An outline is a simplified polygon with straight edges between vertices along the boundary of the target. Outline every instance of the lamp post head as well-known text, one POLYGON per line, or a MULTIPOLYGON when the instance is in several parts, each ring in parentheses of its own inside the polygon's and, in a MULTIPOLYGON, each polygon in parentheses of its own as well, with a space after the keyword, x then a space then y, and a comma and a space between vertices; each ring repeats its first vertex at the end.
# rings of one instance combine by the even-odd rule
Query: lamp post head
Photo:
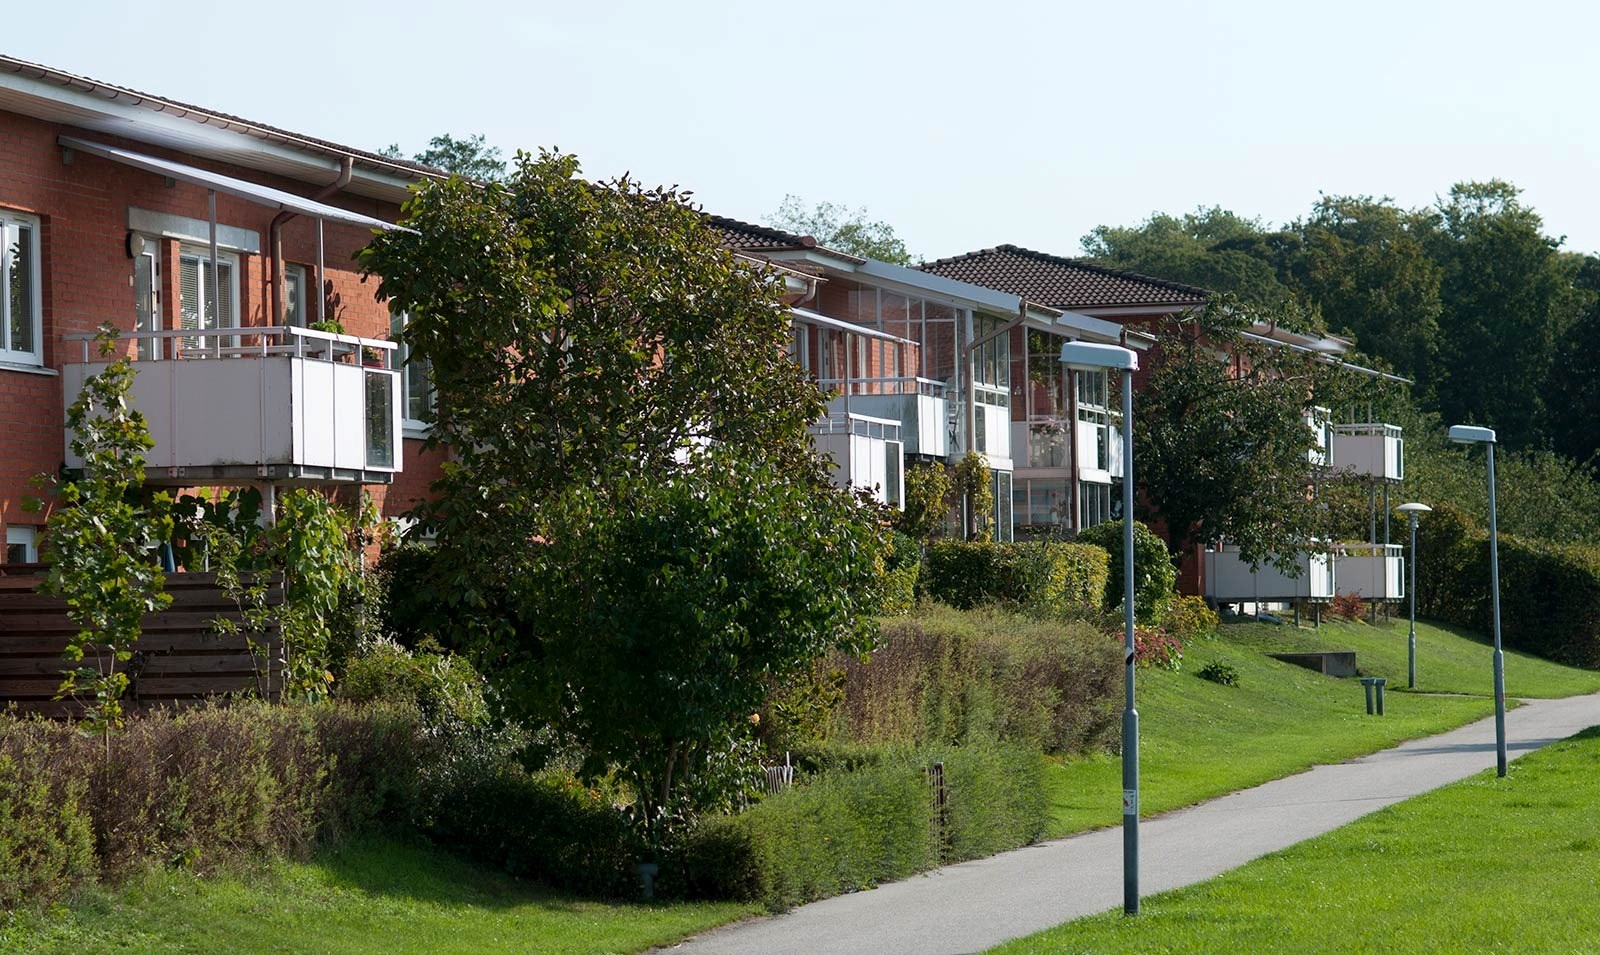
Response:
POLYGON ((1432 511, 1431 506, 1416 502, 1408 502, 1395 508, 1396 512, 1408 517, 1413 526, 1417 523, 1418 519, 1424 514, 1432 511))
POLYGON ((1451 441, 1468 444, 1478 443, 1491 445, 1496 443, 1496 432, 1492 429, 1483 427, 1464 425, 1456 425, 1448 428, 1448 436, 1451 441))
POLYGON ((1137 353, 1119 345, 1075 341, 1067 341, 1061 346, 1060 361, 1070 369, 1079 371, 1086 370, 1110 370, 1133 371, 1139 368, 1137 353))

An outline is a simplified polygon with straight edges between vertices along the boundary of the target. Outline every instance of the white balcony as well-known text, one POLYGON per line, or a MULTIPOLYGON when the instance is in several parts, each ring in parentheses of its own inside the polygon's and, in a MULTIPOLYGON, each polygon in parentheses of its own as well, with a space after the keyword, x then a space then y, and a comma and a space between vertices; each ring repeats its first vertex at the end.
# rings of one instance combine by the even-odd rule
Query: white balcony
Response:
POLYGON ((991 469, 1009 472, 1013 470, 1010 410, 1008 406, 982 400, 986 397, 994 397, 986 392, 980 391, 974 407, 975 450, 984 455, 986 462, 991 469))
POLYGON ((878 502, 903 509, 904 450, 900 437, 900 423, 896 420, 843 412, 827 414, 810 427, 814 442, 821 453, 832 461, 832 478, 841 487, 870 490, 878 502))
POLYGON ((1404 479, 1404 444, 1401 427, 1378 423, 1334 425, 1331 429, 1330 467, 1359 476, 1385 481, 1399 481, 1404 479))
POLYGON ((1367 600, 1401 600, 1405 595, 1404 559, 1402 545, 1360 544, 1344 544, 1335 548, 1335 578, 1339 594, 1355 593, 1367 600))
MULTIPOLYGON (((850 396, 838 395, 829 402, 828 415, 852 413, 898 422, 905 453, 944 459, 950 454, 950 413, 945 386, 942 382, 916 377, 870 379, 850 379, 850 396)), ((843 387, 843 381, 823 380, 818 384, 837 391, 843 387)))
POLYGON ((1268 562, 1253 570, 1240 556, 1236 546, 1224 545, 1219 549, 1205 551, 1205 580, 1206 596, 1216 603, 1259 602, 1273 602, 1299 599, 1328 600, 1335 595, 1333 563, 1328 554, 1304 552, 1295 555, 1294 562, 1300 574, 1294 577, 1268 562))
MULTIPOLYGON (((145 415, 155 446, 147 453, 146 478, 152 484, 188 486, 231 481, 389 483, 401 468, 399 373, 392 369, 394 343, 296 328, 242 328, 124 333, 119 353, 135 356, 131 403, 145 415)), ((65 407, 75 402, 87 378, 108 366, 91 340, 75 338, 72 345, 82 349, 63 369, 65 407)), ((67 466, 82 466, 70 449, 68 434, 67 466)))

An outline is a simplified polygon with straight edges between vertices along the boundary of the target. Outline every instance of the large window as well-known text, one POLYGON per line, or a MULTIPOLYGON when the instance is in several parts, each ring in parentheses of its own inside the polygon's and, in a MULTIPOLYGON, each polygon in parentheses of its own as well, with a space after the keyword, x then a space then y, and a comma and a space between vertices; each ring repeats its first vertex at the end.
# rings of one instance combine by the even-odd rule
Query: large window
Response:
POLYGON ((0 361, 42 366, 42 314, 39 225, 37 219, 0 211, 0 361))
POLYGON ((282 292, 284 311, 284 323, 288 326, 305 328, 310 320, 307 299, 308 284, 306 267, 298 264, 287 264, 284 270, 284 283, 282 292))
POLYGON ((1111 520, 1115 516, 1113 506, 1113 486, 1109 484, 1082 482, 1079 489, 1080 499, 1080 529, 1086 529, 1111 520))
POLYGON ((1111 465, 1111 446, 1115 436, 1115 420, 1108 406, 1108 373, 1103 371, 1080 371, 1076 373, 1079 429, 1078 429, 1079 468, 1109 472, 1111 465))
POLYGON ((412 357, 410 348, 402 339, 402 332, 408 320, 408 316, 402 312, 391 314, 391 338, 399 345, 395 357, 401 376, 401 387, 402 399, 401 412, 405 427, 419 430, 433 420, 435 399, 431 377, 431 367, 427 361, 412 357))
POLYGON ((1020 381, 1015 370, 1023 363, 1013 360, 1013 420, 1026 420, 1028 424, 1028 444, 1027 465, 1032 468, 1067 468, 1070 464, 1071 431, 1064 383, 1066 376, 1059 360, 1058 344, 1062 339, 1036 330, 1028 330, 1026 334, 1026 374, 1020 381))
MULTIPOLYGON (((179 253, 179 329, 213 329, 237 327, 238 273, 236 257, 230 253, 218 253, 215 274, 216 283, 214 305, 211 293, 213 273, 209 251, 185 246, 179 253)), ((185 338, 185 348, 201 347, 200 339, 185 338)))

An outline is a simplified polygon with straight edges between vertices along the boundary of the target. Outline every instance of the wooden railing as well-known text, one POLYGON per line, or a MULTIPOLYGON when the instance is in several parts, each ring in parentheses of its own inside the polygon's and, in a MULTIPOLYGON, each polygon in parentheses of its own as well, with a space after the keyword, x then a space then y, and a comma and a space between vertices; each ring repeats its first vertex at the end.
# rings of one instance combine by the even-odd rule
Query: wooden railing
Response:
MULTIPOLYGON (((242 625, 241 609, 217 584, 213 573, 174 573, 166 576, 166 590, 174 598, 168 609, 143 618, 143 633, 132 659, 117 665, 131 677, 124 703, 129 709, 189 705, 210 698, 242 695, 277 700, 283 681, 283 644, 275 621, 258 631, 223 635, 216 630, 219 617, 242 625)), ((96 665, 97 655, 89 652, 80 664, 68 664, 62 656, 69 639, 78 629, 69 619, 64 601, 37 593, 42 567, 12 565, 0 571, 0 707, 57 717, 80 715, 84 708, 77 700, 55 700, 64 670, 77 665, 96 665)), ((266 593, 268 606, 278 606, 283 600, 281 584, 275 580, 266 593)))

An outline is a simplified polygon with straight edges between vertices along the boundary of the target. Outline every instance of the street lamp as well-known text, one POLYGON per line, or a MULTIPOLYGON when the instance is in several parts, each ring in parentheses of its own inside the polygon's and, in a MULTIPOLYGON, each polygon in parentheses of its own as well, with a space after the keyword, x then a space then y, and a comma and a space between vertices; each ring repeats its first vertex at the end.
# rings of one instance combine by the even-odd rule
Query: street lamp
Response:
POLYGON ((1408 688, 1416 689, 1416 568, 1417 562, 1416 537, 1418 521, 1422 514, 1431 512, 1432 508, 1427 505, 1415 502, 1411 502, 1397 506, 1396 511, 1408 517, 1410 525, 1410 625, 1408 645, 1408 688))
POLYGON ((1453 441, 1466 444, 1482 444, 1486 447, 1489 502, 1490 569, 1491 573, 1493 639, 1494 643, 1493 665, 1498 777, 1507 776, 1503 657, 1501 637, 1497 523, 1494 459, 1496 435, 1493 429, 1462 425, 1448 428, 1448 436, 1453 441))
POLYGON ((1067 368, 1076 371, 1102 371, 1117 370, 1122 372, 1123 462, 1125 680, 1125 705, 1122 734, 1124 913, 1132 916, 1139 912, 1138 863, 1138 832, 1139 810, 1138 716, 1135 706, 1135 636, 1133 492, 1133 437, 1132 372, 1138 369, 1138 356, 1131 349, 1115 345, 1070 341, 1061 346, 1060 360, 1067 368))

